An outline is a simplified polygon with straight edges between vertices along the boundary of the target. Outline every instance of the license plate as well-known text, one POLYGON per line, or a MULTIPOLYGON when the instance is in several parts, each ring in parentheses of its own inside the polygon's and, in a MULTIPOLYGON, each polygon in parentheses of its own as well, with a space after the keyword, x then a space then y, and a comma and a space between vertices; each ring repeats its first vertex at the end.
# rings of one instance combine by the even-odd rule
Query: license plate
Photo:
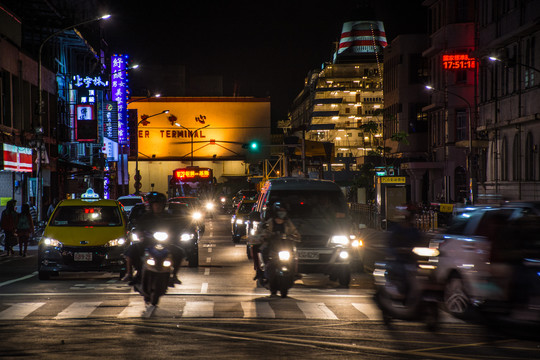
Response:
POLYGON ((90 252, 78 252, 74 253, 74 261, 92 261, 92 253, 90 252))
POLYGON ((308 260, 318 260, 319 258, 319 253, 315 251, 298 251, 298 257, 299 259, 308 260))

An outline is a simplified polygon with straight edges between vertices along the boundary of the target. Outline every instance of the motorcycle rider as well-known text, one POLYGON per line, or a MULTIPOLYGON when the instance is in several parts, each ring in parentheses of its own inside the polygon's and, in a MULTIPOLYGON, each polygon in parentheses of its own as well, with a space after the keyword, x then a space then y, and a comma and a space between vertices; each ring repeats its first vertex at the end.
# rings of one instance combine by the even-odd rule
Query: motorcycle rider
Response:
POLYGON ((299 242, 301 237, 300 234, 291 220, 287 216, 287 210, 281 202, 275 202, 272 207, 272 215, 258 227, 256 236, 252 240, 252 245, 254 266, 256 273, 254 280, 264 280, 264 274, 260 267, 258 255, 259 251, 263 254, 263 258, 266 260, 270 241, 275 238, 281 236, 279 235, 284 234, 291 240, 299 242))
MULTIPOLYGON (((164 211, 167 199, 165 195, 157 192, 153 192, 148 195, 149 210, 141 214, 137 219, 137 224, 136 229, 142 232, 154 232, 159 225, 162 225, 168 214, 164 211)), ((151 245, 153 240, 144 235, 140 241, 132 244, 127 248, 124 254, 126 261, 126 274, 122 280, 130 283, 130 285, 139 281, 142 267, 142 258, 145 248, 151 245), (136 278, 133 277, 133 268, 138 271, 136 278)), ((177 276, 184 254, 184 250, 175 244, 169 243, 168 247, 172 254, 173 260, 173 273, 169 283, 170 287, 181 283, 177 276)))

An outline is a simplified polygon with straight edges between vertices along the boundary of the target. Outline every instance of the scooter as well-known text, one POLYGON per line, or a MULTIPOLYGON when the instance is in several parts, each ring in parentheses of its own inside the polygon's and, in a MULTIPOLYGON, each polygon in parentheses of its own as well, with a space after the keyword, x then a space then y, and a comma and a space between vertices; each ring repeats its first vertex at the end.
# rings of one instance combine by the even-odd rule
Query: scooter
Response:
POLYGON ((289 239, 284 235, 278 236, 268 243, 268 247, 258 252, 259 262, 259 266, 263 274, 263 278, 258 280, 262 285, 270 290, 272 296, 276 296, 279 291, 282 298, 286 298, 289 290, 294 284, 296 272, 297 257, 296 248, 293 240, 289 239))
POLYGON ((134 284, 134 289, 143 296, 146 304, 155 306, 158 304, 160 297, 166 293, 173 268, 173 261, 171 252, 167 245, 168 234, 165 232, 156 232, 151 234, 146 233, 142 236, 152 236, 154 240, 151 245, 145 248, 142 260, 142 266, 141 270, 140 281, 134 284))
POLYGON ((442 300, 443 287, 434 280, 434 274, 436 267, 436 258, 440 252, 436 249, 421 247, 416 247, 412 249, 417 261, 404 264, 393 259, 388 259, 384 262, 376 262, 373 274, 376 291, 375 296, 375 302, 382 311, 383 321, 387 326, 391 326, 392 319, 396 319, 408 321, 424 321, 429 331, 435 331, 439 324, 439 304, 442 300))

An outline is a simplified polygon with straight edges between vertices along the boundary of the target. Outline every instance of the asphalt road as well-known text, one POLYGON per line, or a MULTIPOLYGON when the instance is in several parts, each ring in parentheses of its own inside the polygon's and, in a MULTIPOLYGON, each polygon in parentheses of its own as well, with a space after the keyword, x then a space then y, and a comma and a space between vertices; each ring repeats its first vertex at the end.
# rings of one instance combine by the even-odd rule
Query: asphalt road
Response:
POLYGON ((463 322, 444 313, 440 329, 435 333, 428 332, 422 323, 395 322, 390 329, 382 323, 380 313, 372 301, 373 290, 370 275, 355 273, 350 288, 344 288, 322 276, 306 276, 295 284, 288 298, 270 297, 267 289, 255 287, 251 263, 246 259, 245 245, 235 245, 230 236, 230 222, 227 216, 219 216, 208 222, 201 244, 199 268, 183 267, 180 274, 183 283, 170 289, 156 309, 145 309, 141 296, 111 273, 63 273, 46 282, 37 280, 35 249, 27 258, 0 256, 0 358, 54 359, 117 358, 122 359, 191 358, 200 359, 217 358, 238 359, 269 358, 394 359, 398 358, 445 359, 525 359, 540 358, 540 342, 524 330, 519 334, 463 322))

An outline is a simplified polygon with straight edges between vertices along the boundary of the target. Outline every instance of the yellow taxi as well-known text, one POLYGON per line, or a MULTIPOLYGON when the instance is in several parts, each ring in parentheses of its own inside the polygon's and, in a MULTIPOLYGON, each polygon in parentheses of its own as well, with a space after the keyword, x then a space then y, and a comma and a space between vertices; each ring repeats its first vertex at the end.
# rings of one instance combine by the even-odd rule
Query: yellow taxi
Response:
POLYGON ((69 199, 61 201, 55 209, 48 222, 38 246, 38 276, 40 280, 45 280, 61 271, 96 271, 119 272, 121 277, 125 272, 125 263, 123 255, 126 246, 127 220, 121 204, 116 200, 100 200, 90 188, 80 199, 69 199))

